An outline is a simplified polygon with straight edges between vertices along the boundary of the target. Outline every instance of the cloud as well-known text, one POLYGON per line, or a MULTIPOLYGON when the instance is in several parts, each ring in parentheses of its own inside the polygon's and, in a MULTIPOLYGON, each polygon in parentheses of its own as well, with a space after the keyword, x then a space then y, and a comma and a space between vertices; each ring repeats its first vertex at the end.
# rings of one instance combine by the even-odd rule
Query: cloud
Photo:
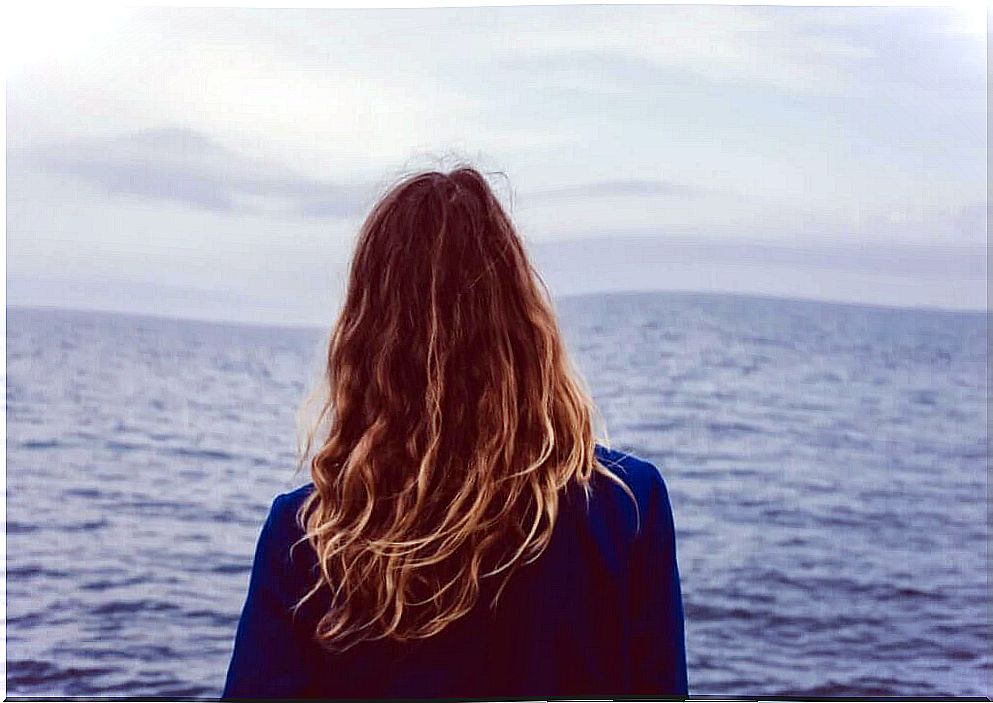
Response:
POLYGON ((559 22, 514 44, 513 54, 506 56, 506 67, 522 70, 533 76, 547 76, 556 83, 591 92, 616 92, 616 78, 628 83, 625 74, 633 70, 655 82, 690 81, 762 89, 796 95, 844 96, 853 93, 860 67, 873 58, 876 50, 841 33, 825 33, 821 27, 821 19, 841 19, 856 23, 861 15, 832 8, 772 8, 729 6, 652 6, 629 10, 616 6, 590 6, 580 12, 578 7, 569 22, 559 22))
MULTIPOLYGON (((381 191, 383 175, 456 150, 488 169, 506 171, 520 196, 522 231, 536 243, 644 229, 644 239, 693 230, 728 243, 655 249, 622 238, 575 246, 575 260, 561 280, 599 286, 588 266, 607 267, 608 284, 647 286, 684 270, 682 286, 720 279, 721 285, 799 287, 813 270, 825 292, 842 289, 857 276, 868 299, 876 280, 932 281, 907 300, 950 302, 960 279, 979 291, 978 261, 985 261, 985 50, 982 33, 954 33, 952 9, 586 5, 388 10, 260 10, 256 8, 144 8, 85 42, 21 64, 8 87, 8 249, 12 267, 26 279, 50 270, 92 279, 119 269, 155 281, 209 288, 221 278, 250 290, 270 286, 282 296, 322 297, 296 279, 323 254, 336 258, 354 236, 355 220, 381 191), (735 245, 749 237, 797 244, 788 250, 735 245), (286 267, 285 287, 270 284, 274 266, 286 267), (849 248, 809 250, 832 240, 849 248), (753 266, 754 281, 734 271, 753 266), (949 245, 949 250, 922 249, 921 244, 949 245), (710 269, 724 265, 727 282, 710 269)), ((885 293, 894 299, 906 290, 895 282, 885 293)))
POLYGON ((988 205, 984 203, 975 203, 961 208, 958 213, 952 216, 955 230, 964 240, 987 242, 988 224, 988 205))
POLYGON ((502 59, 500 66, 523 82, 589 94, 622 96, 656 86, 667 91, 748 90, 751 94, 788 95, 799 97, 860 97, 873 99, 921 89, 955 99, 964 90, 981 90, 985 79, 985 51, 981 32, 962 32, 962 11, 948 7, 764 7, 704 5, 694 6, 663 5, 659 6, 588 6, 574 8, 568 21, 557 21, 523 36, 502 59))
POLYGON ((17 166, 36 169, 46 173, 67 176, 83 181, 109 195, 131 195, 153 200, 179 202, 201 210, 325 218, 346 218, 358 216, 365 210, 375 192, 372 184, 336 183, 312 179, 294 172, 280 164, 246 157, 225 147, 199 131, 182 128, 158 128, 137 131, 109 138, 70 141, 29 147, 12 155, 17 166))
POLYGON ((932 207, 925 203, 915 203, 913 207, 898 208, 865 218, 863 231, 875 237, 894 241, 907 240, 928 241, 934 243, 945 243, 953 246, 983 244, 987 242, 987 203, 975 202, 958 206, 932 207))
POLYGON ((611 248, 618 253, 613 257, 620 261, 654 262, 657 266, 675 263, 710 263, 772 265, 829 271, 849 271, 925 278, 986 279, 986 262, 981 243, 941 243, 915 244, 903 242, 864 241, 846 242, 839 239, 819 241, 781 242, 711 236, 700 233, 692 236, 682 233, 675 235, 656 232, 656 236, 634 235, 628 233, 539 244, 535 248, 540 255, 559 254, 570 250, 599 262, 608 260, 611 248))
POLYGON ((661 180, 621 179, 594 182, 532 191, 524 195, 523 199, 528 202, 540 202, 555 201, 564 199, 635 196, 692 196, 701 194, 703 190, 684 184, 661 180))

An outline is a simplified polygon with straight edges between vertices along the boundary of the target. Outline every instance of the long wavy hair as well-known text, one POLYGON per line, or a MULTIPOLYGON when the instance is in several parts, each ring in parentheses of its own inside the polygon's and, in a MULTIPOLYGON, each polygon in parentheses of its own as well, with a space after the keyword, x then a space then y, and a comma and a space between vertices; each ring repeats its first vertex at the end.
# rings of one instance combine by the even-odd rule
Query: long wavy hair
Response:
POLYGON ((301 452, 303 463, 309 455, 313 488, 296 517, 319 562, 319 577, 296 607, 327 587, 331 606, 316 625, 315 640, 328 650, 342 651, 364 640, 388 638, 399 641, 430 637, 470 611, 479 599, 482 579, 503 575, 491 603, 493 609, 513 572, 539 556, 550 541, 564 487, 577 481, 589 500, 594 473, 604 474, 631 495, 626 485, 595 458, 594 423, 600 423, 590 396, 566 353, 547 288, 528 260, 522 241, 484 176, 467 165, 445 174, 434 170, 402 178, 375 204, 360 230, 342 308, 329 340, 321 410, 301 452))

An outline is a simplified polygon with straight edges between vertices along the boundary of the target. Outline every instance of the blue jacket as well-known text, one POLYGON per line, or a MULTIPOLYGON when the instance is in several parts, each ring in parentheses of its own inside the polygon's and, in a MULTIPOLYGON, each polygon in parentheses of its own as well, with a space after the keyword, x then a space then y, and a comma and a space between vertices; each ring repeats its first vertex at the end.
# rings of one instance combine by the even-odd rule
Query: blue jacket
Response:
POLYGON ((293 516, 312 483, 275 498, 258 540, 246 601, 242 611, 223 694, 224 698, 295 697, 354 698, 484 698, 489 700, 610 697, 647 695, 653 698, 683 698, 688 694, 682 604, 671 507, 663 477, 651 463, 597 445, 597 457, 628 484, 637 498, 641 531, 636 533, 636 513, 628 495, 612 482, 596 474, 589 504, 578 485, 566 489, 553 535, 545 553, 513 574, 494 612, 482 598, 475 609, 433 637, 401 644, 386 640, 363 642, 340 654, 328 654, 309 639, 314 625, 329 604, 326 596, 312 598, 292 618, 289 608, 313 585, 316 559, 305 541, 289 555, 288 548, 301 534, 293 516))

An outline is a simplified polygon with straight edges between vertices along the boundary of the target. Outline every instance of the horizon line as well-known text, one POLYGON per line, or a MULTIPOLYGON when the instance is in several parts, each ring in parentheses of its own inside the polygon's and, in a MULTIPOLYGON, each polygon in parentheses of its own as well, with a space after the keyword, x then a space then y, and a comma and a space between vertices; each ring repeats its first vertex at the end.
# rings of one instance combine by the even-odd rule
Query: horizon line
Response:
MULTIPOLYGON (((911 305, 907 306, 813 297, 790 296, 761 293, 684 289, 633 288, 629 289, 574 293, 550 296, 558 316, 557 302, 570 300, 654 294, 683 296, 694 295, 703 297, 736 298, 789 302, 882 310, 926 313, 933 314, 987 315, 991 312, 988 304, 986 308, 953 308, 924 305, 911 305)), ((232 318, 199 317, 96 307, 81 307, 39 304, 5 303, 5 311, 18 310, 97 314, 115 316, 212 325, 297 330, 329 330, 334 323, 333 319, 323 324, 315 322, 271 322, 232 318)))

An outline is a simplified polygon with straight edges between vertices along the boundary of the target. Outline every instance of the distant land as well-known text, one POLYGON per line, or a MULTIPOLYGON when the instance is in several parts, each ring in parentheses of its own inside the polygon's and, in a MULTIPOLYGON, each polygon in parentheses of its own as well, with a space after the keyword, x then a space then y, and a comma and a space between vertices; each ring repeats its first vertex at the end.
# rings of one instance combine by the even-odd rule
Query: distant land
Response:
MULTIPOLYGON (((611 235, 552 240, 524 239, 535 265, 554 297, 634 291, 686 291, 909 308, 982 311, 988 309, 988 247, 984 241, 907 242, 801 237, 776 241, 673 233, 619 231, 611 235)), ((230 269, 214 266, 206 277, 202 260, 162 262, 154 279, 134 266, 101 261, 86 266, 67 260, 40 270, 24 261, 8 260, 7 304, 20 306, 77 308, 181 318, 299 326, 327 326, 335 317, 347 276, 347 249, 319 261, 291 251, 277 261, 261 262, 251 269, 233 261, 230 269)))
MULTIPOLYGON (((962 310, 923 306, 914 307, 813 299, 809 298, 740 293, 728 293, 686 290, 625 290, 554 296, 556 306, 565 306, 585 300, 600 298, 631 297, 686 297, 707 300, 735 299, 761 301, 780 301, 808 305, 814 308, 821 306, 886 310, 972 316, 986 316, 987 310, 962 310)), ((161 321, 170 321, 222 326, 327 331, 333 323, 337 310, 330 316, 326 324, 309 322, 283 321, 274 322, 245 319, 233 319, 198 316, 193 308, 186 314, 177 315, 114 309, 89 308, 62 306, 15 305, 6 305, 7 312, 30 311, 48 311, 82 315, 118 316, 161 321)))

